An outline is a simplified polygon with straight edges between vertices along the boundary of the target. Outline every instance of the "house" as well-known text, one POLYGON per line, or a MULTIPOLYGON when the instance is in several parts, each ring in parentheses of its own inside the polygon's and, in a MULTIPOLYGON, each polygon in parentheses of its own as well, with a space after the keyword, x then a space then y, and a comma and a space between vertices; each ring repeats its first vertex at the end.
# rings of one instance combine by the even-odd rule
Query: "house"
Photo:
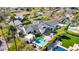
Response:
POLYGON ((39 25, 38 23, 38 27, 41 34, 43 34, 45 32, 46 28, 50 27, 44 23, 40 23, 39 25))
POLYGON ((42 34, 43 29, 41 29, 43 25, 44 26, 45 26, 44 23, 43 23, 39 21, 37 21, 41 23, 40 24, 38 23, 34 25, 30 26, 26 26, 25 24, 24 28, 23 32, 24 30, 28 35, 29 33, 36 34, 42 34))
POLYGON ((56 20, 52 19, 53 20, 50 20, 44 24, 48 25, 51 29, 52 27, 53 32, 54 31, 57 25, 58 24, 56 20))
POLYGON ((56 26, 57 22, 55 19, 53 19, 48 21, 44 24, 48 24, 47 25, 52 27, 56 26))
POLYGON ((45 35, 50 35, 51 32, 52 34, 52 29, 50 28, 46 28, 46 30, 42 33, 45 35))
POLYGON ((33 27, 32 25, 33 31, 33 33, 36 34, 41 34, 41 32, 39 30, 38 25, 34 25, 33 27))
POLYGON ((54 32, 55 28, 56 28, 57 22, 54 20, 50 20, 50 21, 42 23, 41 23, 38 25, 39 31, 42 33, 40 34, 49 35, 54 32))
POLYGON ((29 34, 33 32, 33 30, 32 26, 24 26, 24 27, 26 34, 29 34))
POLYGON ((34 25, 32 26, 24 26, 24 27, 23 31, 27 33, 26 34, 32 33, 33 34, 41 34, 39 30, 38 25, 34 25))
POLYGON ((46 22, 45 24, 44 22, 40 22, 39 24, 36 24, 32 26, 24 26, 24 28, 25 30, 24 31, 26 31, 27 34, 32 33, 32 34, 45 34, 45 35, 49 35, 50 33, 53 33, 54 30, 55 28, 57 23, 55 23, 55 21, 52 22, 51 20, 50 22, 46 22), (54 22, 54 23, 53 23, 54 22))
POLYGON ((50 20, 44 24, 48 25, 48 26, 52 32, 55 32, 57 24, 58 24, 56 20, 52 19, 54 20, 50 20))

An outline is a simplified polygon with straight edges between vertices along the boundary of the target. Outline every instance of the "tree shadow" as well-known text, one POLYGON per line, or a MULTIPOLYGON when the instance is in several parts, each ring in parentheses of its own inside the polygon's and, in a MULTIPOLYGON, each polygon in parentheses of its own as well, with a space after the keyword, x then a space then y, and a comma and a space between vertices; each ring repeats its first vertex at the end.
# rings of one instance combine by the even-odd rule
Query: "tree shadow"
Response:
POLYGON ((71 39, 69 37, 65 36, 60 36, 64 39, 71 39))

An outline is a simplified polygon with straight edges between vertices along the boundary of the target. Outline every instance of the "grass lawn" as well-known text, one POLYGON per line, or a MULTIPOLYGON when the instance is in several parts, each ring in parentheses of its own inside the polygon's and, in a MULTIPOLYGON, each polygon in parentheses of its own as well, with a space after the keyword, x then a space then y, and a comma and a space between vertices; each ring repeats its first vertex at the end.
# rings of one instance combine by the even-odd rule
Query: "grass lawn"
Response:
POLYGON ((79 38, 74 36, 68 35, 70 34, 66 34, 63 36, 62 37, 61 41, 62 39, 62 46, 67 47, 65 48, 69 48, 69 46, 73 46, 75 43, 78 44, 79 44, 79 38))
POLYGON ((68 29, 67 32, 70 34, 77 36, 79 36, 79 32, 75 30, 68 29))

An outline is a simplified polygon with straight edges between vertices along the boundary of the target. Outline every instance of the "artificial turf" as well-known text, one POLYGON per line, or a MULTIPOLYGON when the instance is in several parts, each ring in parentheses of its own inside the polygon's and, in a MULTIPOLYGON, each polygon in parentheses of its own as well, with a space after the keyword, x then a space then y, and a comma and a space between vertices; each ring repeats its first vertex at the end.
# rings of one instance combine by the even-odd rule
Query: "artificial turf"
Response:
POLYGON ((68 33, 75 36, 79 36, 79 32, 71 29, 68 29, 67 32, 68 33))
POLYGON ((67 47, 65 48, 69 48, 69 46, 73 46, 75 44, 79 44, 79 37, 73 36, 69 34, 66 34, 62 37, 61 41, 62 39, 62 46, 67 47))

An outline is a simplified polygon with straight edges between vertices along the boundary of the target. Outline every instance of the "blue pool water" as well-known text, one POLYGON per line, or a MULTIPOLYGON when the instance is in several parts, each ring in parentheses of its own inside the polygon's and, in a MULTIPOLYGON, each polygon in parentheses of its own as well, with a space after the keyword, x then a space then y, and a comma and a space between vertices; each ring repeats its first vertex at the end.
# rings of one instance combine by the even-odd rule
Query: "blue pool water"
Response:
POLYGON ((67 50, 61 47, 58 46, 54 48, 53 51, 67 51, 67 50))
POLYGON ((43 46, 47 44, 47 41, 42 38, 37 38, 35 42, 38 44, 42 45, 43 46))

